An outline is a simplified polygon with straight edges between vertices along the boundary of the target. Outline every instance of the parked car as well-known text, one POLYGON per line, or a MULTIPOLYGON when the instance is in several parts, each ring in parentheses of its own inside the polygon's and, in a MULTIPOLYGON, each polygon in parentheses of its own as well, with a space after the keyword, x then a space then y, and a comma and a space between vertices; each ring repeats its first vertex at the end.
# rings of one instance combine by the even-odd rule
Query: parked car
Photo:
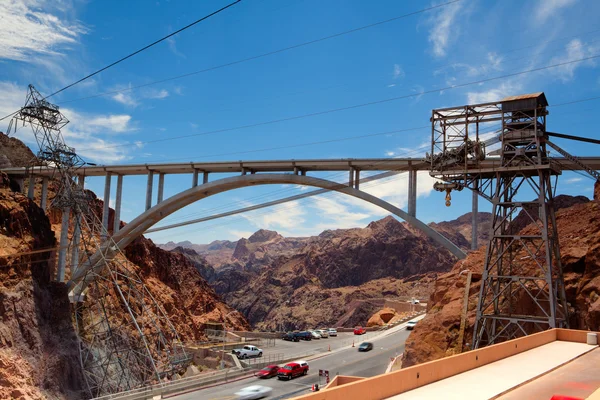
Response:
POLYGON ((359 353, 360 352, 364 352, 369 351, 373 349, 373 344, 369 342, 362 342, 358 348, 359 353))
POLYGON ((249 400, 260 399, 266 397, 271 394, 272 388, 264 386, 256 385, 246 387, 235 393, 237 400, 249 400))
POLYGON ((289 332, 284 334, 283 333, 282 340, 284 340, 298 342, 300 339, 296 334, 292 332, 289 332))
POLYGON ((278 365, 268 365, 260 370, 254 375, 258 377, 258 378, 265 379, 271 378, 277 375, 280 368, 278 365))
POLYGON ((310 332, 312 336, 312 339, 321 339, 321 336, 319 332, 314 330, 310 331, 310 332))
POLYGON ((299 338, 299 339, 308 341, 312 340, 312 334, 308 331, 301 331, 294 334, 299 338))
POLYGON ((328 338, 329 336, 328 330, 326 329, 320 329, 315 332, 318 332, 321 336, 323 338, 328 338))
POLYGON ((337 337, 337 330, 334 328, 328 328, 328 332, 329 336, 336 337, 337 337))
POLYGON ((406 329, 409 330, 413 330, 414 328, 417 323, 417 321, 408 321, 407 324, 406 329))
POLYGON ((302 360, 298 360, 294 362, 298 363, 301 367, 302 367, 306 369, 306 373, 308 373, 309 369, 308 363, 306 361, 302 360))
POLYGON ((236 355, 238 358, 243 359, 251 357, 262 357, 262 350, 255 346, 251 345, 246 345, 242 348, 234 349, 232 350, 232 354, 236 355))
POLYGON ((361 335, 366 333, 366 332, 365 328, 358 326, 356 327, 355 327, 354 331, 353 331, 355 335, 361 335))
POLYGON ((278 374, 278 379, 282 380, 285 379, 290 380, 295 377, 308 374, 308 365, 305 361, 303 366, 297 362, 293 362, 287 364, 283 367, 279 369, 278 374))

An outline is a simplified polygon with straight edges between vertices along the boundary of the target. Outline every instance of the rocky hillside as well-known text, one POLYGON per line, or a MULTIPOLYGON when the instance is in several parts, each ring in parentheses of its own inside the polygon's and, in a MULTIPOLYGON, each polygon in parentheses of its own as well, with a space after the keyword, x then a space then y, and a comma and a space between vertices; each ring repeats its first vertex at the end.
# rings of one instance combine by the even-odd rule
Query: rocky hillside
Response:
MULTIPOLYGON (((361 228, 327 231, 318 236, 305 241, 305 245, 290 255, 283 255, 262 268, 236 267, 223 267, 211 283, 229 304, 243 313, 255 327, 273 329, 283 326, 289 329, 328 325, 365 323, 374 312, 381 308, 381 304, 372 304, 362 300, 371 299, 406 297, 416 285, 416 295, 428 293, 428 282, 432 282, 433 277, 425 278, 428 274, 447 271, 455 261, 454 257, 429 239, 416 235, 403 224, 392 217, 388 217, 361 228), (424 277, 423 281, 418 283, 419 277, 424 277)), ((248 260, 258 259, 251 254, 246 256, 248 260)))
MULTIPOLYGON (((14 183, 0 173, 0 398, 33 399, 58 398, 80 398, 84 383, 79 362, 78 346, 72 324, 70 308, 65 284, 52 282, 55 272, 55 252, 17 255, 40 249, 55 247, 60 229, 60 210, 49 209, 47 215, 38 207, 41 188, 36 188, 34 202, 18 192, 14 183)), ((139 274, 150 291, 163 307, 184 342, 204 339, 203 323, 209 321, 222 321, 227 317, 227 325, 237 329, 248 329, 249 325, 243 316, 224 303, 202 277, 197 267, 185 256, 160 249, 142 236, 126 249, 129 266, 139 274)), ((14 166, 28 164, 34 155, 20 142, 0 134, 0 154, 14 166)), ((92 208, 98 214, 103 206, 102 201, 93 196, 92 208)), ((51 183, 50 198, 54 189, 51 183)))
POLYGON ((17 256, 24 253, 56 246, 56 240, 48 218, 40 208, 25 196, 10 189, 7 176, 0 173, 0 398, 9 399, 77 398, 84 384, 80 368, 77 342, 71 319, 70 306, 65 285, 52 282, 53 261, 47 253, 41 253, 17 256))
MULTIPOLYGON (((600 184, 596 183, 594 201, 581 197, 561 196, 557 197, 556 206, 558 210, 556 214, 567 298, 571 306, 570 326, 577 329, 600 330, 600 184)), ((457 341, 465 283, 465 275, 459 276, 460 270, 467 269, 473 271, 473 281, 469 293, 467 324, 465 331, 465 345, 471 343, 485 250, 481 247, 477 252, 471 253, 464 263, 457 263, 451 271, 438 277, 428 303, 428 314, 417 326, 407 341, 403 362, 404 367, 444 357, 455 353, 461 346, 457 341)), ((523 226, 523 218, 516 217, 515 228, 526 234, 534 226, 523 226)))
MULTIPOLYGON (((445 236, 455 244, 464 249, 471 250, 472 228, 472 214, 470 212, 454 220, 450 221, 445 221, 437 223, 429 223, 431 227, 445 236)), ((488 239, 492 218, 492 214, 487 212, 478 212, 477 241, 479 246, 484 245, 488 239)))

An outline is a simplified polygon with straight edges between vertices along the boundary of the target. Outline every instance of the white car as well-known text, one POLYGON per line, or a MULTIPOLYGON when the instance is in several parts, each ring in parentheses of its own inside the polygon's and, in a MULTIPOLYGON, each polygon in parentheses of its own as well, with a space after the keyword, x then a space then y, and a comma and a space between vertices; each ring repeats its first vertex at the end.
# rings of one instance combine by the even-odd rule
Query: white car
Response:
POLYGON ((328 338, 329 336, 328 330, 326 329, 320 329, 315 331, 320 334, 322 338, 328 338))
POLYGON ((237 400, 247 400, 260 399, 268 396, 272 393, 272 388, 264 386, 256 385, 246 387, 235 393, 237 400))
POLYGON ((417 323, 417 321, 408 321, 407 324, 406 329, 409 330, 413 330, 417 323))
POLYGON ((337 337, 337 330, 334 328, 329 328, 328 331, 329 336, 330 336, 334 337, 333 336, 337 337))
POLYGON ((312 338, 313 339, 321 339, 321 337, 320 332, 312 330, 314 331, 310 331, 312 338))

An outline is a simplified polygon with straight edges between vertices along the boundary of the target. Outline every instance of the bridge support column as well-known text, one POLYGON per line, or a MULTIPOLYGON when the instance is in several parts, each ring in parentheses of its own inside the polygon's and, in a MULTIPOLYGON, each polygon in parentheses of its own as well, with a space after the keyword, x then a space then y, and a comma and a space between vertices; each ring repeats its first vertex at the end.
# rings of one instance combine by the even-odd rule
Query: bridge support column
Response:
POLYGON ((349 170, 349 179, 348 186, 350 187, 354 187, 354 168, 350 167, 349 170))
POLYGON ((35 177, 32 175, 29 176, 28 189, 28 193, 27 195, 29 199, 34 199, 35 181, 35 177))
MULTIPOLYGON (((71 274, 73 274, 79 266, 79 245, 81 237, 81 231, 82 217, 81 213, 77 213, 74 223, 73 243, 72 252, 71 262, 72 266, 71 274)), ((78 185, 83 191, 85 179, 84 175, 78 175, 78 185)))
POLYGON ((413 217, 416 217, 416 208, 417 186, 417 170, 409 170, 408 193, 408 214, 413 217))
POLYGON ((354 188, 358 190, 359 189, 360 179, 360 170, 356 169, 355 168, 354 186, 354 188))
POLYGON ((203 174, 203 184, 207 184, 209 179, 209 174, 206 170, 203 174))
POLYGON ((48 188, 49 178, 45 177, 44 177, 42 181, 42 190, 41 195, 40 206, 45 212, 47 206, 48 188))
POLYGON ((477 241, 478 235, 478 180, 475 180, 473 185, 472 198, 472 228, 471 249, 475 251, 478 247, 478 239, 477 241))
POLYGON ((67 209, 62 210, 62 214, 61 233, 60 237, 58 258, 57 269, 57 278, 56 278, 58 282, 64 282, 65 275, 66 257, 67 252, 68 248, 68 232, 70 212, 70 208, 65 208, 67 209))
POLYGON ((148 173, 147 185, 146 198, 146 202, 145 209, 147 210, 151 208, 152 206, 152 202, 153 182, 153 171, 149 170, 148 173))
POLYGON ((117 233, 120 228, 120 217, 122 198, 122 193, 123 175, 118 175, 117 178, 116 200, 115 203, 115 211, 113 225, 113 234, 117 233))
POLYGON ((198 177, 199 171, 196 169, 194 169, 192 183, 192 188, 197 187, 198 185, 198 177))
POLYGON ((164 187, 164 182, 165 174, 163 173, 159 173, 158 187, 157 200, 157 204, 161 203, 163 201, 164 187))
POLYGON ((109 214, 110 210, 109 203, 110 203, 111 185, 112 176, 110 172, 108 172, 105 179, 104 197, 103 202, 104 200, 102 219, 103 233, 102 235, 107 237, 108 235, 109 214))

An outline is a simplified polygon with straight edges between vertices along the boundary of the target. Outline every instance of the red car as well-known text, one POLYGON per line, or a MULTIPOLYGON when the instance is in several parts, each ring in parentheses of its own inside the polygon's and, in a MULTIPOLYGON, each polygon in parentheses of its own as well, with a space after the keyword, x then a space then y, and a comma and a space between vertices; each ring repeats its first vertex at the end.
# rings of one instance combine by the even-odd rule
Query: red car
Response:
POLYGON ((366 333, 366 331, 363 327, 357 326, 356 328, 355 326, 354 333, 356 335, 361 335, 366 333))
POLYGON ((290 380, 295 377, 307 374, 309 368, 307 362, 294 362, 286 364, 284 367, 280 368, 277 375, 279 380, 285 379, 290 380))
POLYGON ((277 375, 280 368, 278 365, 269 365, 259 370, 255 375, 255 376, 262 379, 266 379, 271 378, 277 375))

